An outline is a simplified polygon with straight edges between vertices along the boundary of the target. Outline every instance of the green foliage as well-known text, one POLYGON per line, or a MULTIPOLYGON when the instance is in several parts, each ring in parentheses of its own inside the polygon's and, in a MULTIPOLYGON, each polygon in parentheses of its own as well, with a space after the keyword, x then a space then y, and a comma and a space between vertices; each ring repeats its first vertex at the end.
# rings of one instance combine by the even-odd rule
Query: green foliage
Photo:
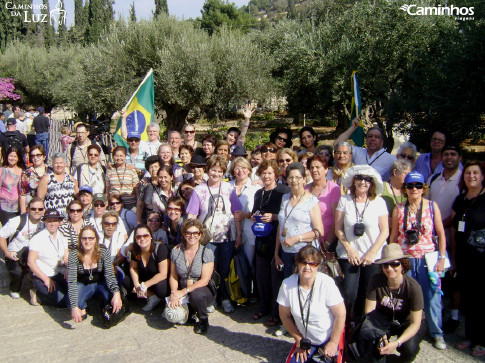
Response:
POLYGON ((157 17, 161 14, 168 15, 169 15, 167 0, 155 0, 155 9, 154 16, 157 17))
POLYGON ((195 25, 200 28, 206 30, 211 35, 222 27, 225 26, 234 29, 238 29, 244 33, 254 26, 256 19, 248 13, 236 7, 234 3, 225 2, 224 0, 206 0, 201 11, 202 17, 196 19, 195 25))
POLYGON ((268 141, 269 139, 270 132, 264 131, 257 131, 255 132, 248 132, 244 146, 245 148, 248 152, 255 149, 258 146, 263 144, 263 143, 268 141))
POLYGON ((102 33, 109 29, 110 26, 114 19, 114 12, 113 5, 114 1, 110 0, 90 0, 88 4, 88 10, 87 25, 85 31, 85 43, 96 43, 101 37, 102 33))
POLYGON ((130 8, 129 14, 129 18, 130 22, 135 23, 136 23, 137 19, 136 17, 135 6, 134 1, 133 1, 130 8))

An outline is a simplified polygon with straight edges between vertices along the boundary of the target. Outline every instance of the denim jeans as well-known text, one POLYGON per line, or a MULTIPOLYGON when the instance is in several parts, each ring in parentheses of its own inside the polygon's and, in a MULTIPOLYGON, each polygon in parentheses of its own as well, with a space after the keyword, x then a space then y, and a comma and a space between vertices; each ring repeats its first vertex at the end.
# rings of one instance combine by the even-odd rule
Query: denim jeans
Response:
POLYGON ((48 160, 48 156, 49 138, 49 133, 45 132, 47 133, 37 133, 35 136, 35 144, 38 145, 42 145, 45 151, 46 156, 46 160, 48 160))
POLYGON ((48 288, 44 285, 43 281, 38 278, 34 276, 32 281, 34 286, 37 291, 37 295, 39 300, 42 305, 50 305, 61 308, 66 307, 67 289, 67 283, 65 279, 63 274, 60 273, 56 275, 49 278, 54 281, 56 285, 56 289, 52 292, 48 292, 48 288))
POLYGON ((295 258, 297 254, 295 253, 287 253, 282 250, 281 251, 281 258, 284 264, 283 273, 283 278, 285 279, 289 277, 293 274, 293 267, 295 263, 295 258))
MULTIPOLYGON (((326 342, 318 346, 312 344, 310 349, 310 353, 307 356, 307 360, 304 362, 299 361, 298 363, 311 363, 324 362, 323 357, 319 356, 318 348, 322 348, 326 346, 325 345, 329 342, 327 340, 326 342), (314 357, 315 355, 315 359, 313 359, 314 357)), ((296 360, 296 355, 293 355, 289 361, 289 363, 297 363, 296 360)), ((337 353, 340 347, 340 345, 339 344, 337 351, 337 353)), ((337 361, 336 357, 333 358, 335 358, 335 362, 337 361)))
POLYGON ((442 326, 442 315, 441 294, 438 292, 433 292, 429 278, 425 258, 419 259, 410 258, 411 266, 411 270, 407 272, 407 274, 417 280, 422 289, 424 304, 424 310, 430 334, 433 338, 443 335, 442 326))
POLYGON ((225 280, 228 276, 230 271, 230 267, 231 261, 234 255, 235 243, 234 241, 226 241, 228 242, 216 243, 210 243, 206 246, 214 252, 215 259, 214 264, 216 270, 220 276, 220 285, 218 291, 218 298, 222 301, 230 298, 229 292, 228 292, 226 287, 225 280))
POLYGON ((78 304, 77 304, 80 309, 85 309, 87 306, 87 301, 94 296, 99 296, 102 300, 102 304, 103 306, 108 302, 109 298, 109 291, 106 286, 104 282, 99 282, 86 284, 79 282, 77 283, 78 293, 78 304))

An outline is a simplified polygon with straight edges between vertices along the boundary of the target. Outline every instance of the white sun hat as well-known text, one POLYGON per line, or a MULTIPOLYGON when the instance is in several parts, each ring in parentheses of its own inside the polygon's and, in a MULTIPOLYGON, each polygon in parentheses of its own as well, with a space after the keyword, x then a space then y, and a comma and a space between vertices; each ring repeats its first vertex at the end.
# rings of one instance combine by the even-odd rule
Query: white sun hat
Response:
POLYGON ((342 182, 343 186, 350 190, 351 186, 352 186, 353 180, 356 175, 360 175, 369 176, 373 178, 373 182, 376 188, 376 193, 381 194, 383 190, 383 184, 382 179, 380 175, 372 166, 366 165, 355 165, 348 169, 343 178, 342 182))

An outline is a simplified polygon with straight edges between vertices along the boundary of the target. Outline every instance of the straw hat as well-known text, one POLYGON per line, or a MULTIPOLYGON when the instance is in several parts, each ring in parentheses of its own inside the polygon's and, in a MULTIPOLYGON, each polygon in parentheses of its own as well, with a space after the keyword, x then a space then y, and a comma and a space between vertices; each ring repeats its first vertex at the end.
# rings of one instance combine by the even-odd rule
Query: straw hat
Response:
POLYGON ((343 186, 350 190, 353 182, 354 176, 359 175, 363 175, 372 177, 374 184, 376 188, 376 193, 381 194, 383 190, 383 184, 382 179, 378 172, 372 167, 368 165, 355 165, 348 169, 342 181, 343 186))
POLYGON ((403 254, 401 247, 398 243, 391 243, 391 244, 384 246, 381 257, 381 259, 375 261, 374 263, 377 264, 383 264, 388 262, 406 258, 412 258, 412 256, 407 254, 403 254))

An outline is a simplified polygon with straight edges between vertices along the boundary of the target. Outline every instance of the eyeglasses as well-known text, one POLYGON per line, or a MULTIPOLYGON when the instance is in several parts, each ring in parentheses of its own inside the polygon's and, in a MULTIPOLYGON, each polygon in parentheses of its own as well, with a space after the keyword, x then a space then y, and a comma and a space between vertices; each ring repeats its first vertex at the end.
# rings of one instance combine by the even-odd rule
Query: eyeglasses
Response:
POLYGON ((32 159, 37 158, 43 157, 43 154, 30 154, 30 156, 32 159))
POLYGON ((137 138, 130 138, 126 140, 129 142, 136 142, 141 141, 137 138))
POLYGON ((181 212, 181 208, 168 207, 167 210, 169 212, 181 212))
POLYGON ((110 227, 110 226, 113 227, 115 226, 119 223, 115 222, 104 222, 103 224, 105 225, 103 226, 110 227))
POLYGON ((150 237, 150 234, 143 234, 141 235, 136 235, 135 237, 136 241, 140 241, 141 239, 145 239, 150 237))
POLYGON ((162 222, 161 221, 161 220, 157 218, 154 218, 146 220, 149 222, 156 223, 162 222))
POLYGON ((88 237, 83 237, 79 238, 82 239, 80 240, 84 242, 89 241, 91 242, 95 240, 97 238, 94 236, 90 236, 88 237))
POLYGON ((99 157, 99 154, 90 154, 92 153, 88 154, 88 156, 93 157, 99 157))
POLYGON ((406 183, 405 185, 406 189, 409 189, 410 190, 414 188, 419 189, 423 189, 423 183, 406 183))
POLYGON ((399 154, 400 157, 404 159, 411 160, 411 161, 415 160, 415 157, 410 155, 404 154, 399 154))
POLYGON ((318 152, 317 155, 328 157, 330 157, 330 154, 326 152, 318 152))
POLYGON ((279 161, 278 159, 279 163, 284 163, 282 162, 290 163, 294 160, 291 159, 279 159, 279 161))
POLYGON ((388 263, 383 263, 382 265, 384 269, 389 268, 389 267, 396 268, 400 266, 401 265, 401 261, 400 260, 396 260, 388 263))
POLYGON ((187 134, 194 134, 195 132, 195 130, 185 130, 184 133, 187 134))
POLYGON ((80 213, 84 210, 82 209, 69 209, 69 212, 72 213, 80 213))
POLYGON ((317 262, 309 261, 303 261, 300 263, 304 266, 308 265, 312 267, 317 267, 318 265, 318 263, 317 262))
POLYGON ((304 178, 301 176, 293 176, 291 177, 286 178, 290 181, 298 181, 304 178))
POLYGON ((96 203, 95 202, 94 207, 97 207, 102 208, 106 206, 104 203, 96 203))
POLYGON ((357 175, 355 177, 356 180, 361 181, 365 181, 369 183, 373 182, 373 178, 369 176, 357 175))
POLYGON ((286 142, 289 140, 280 136, 276 136, 276 139, 282 141, 286 143, 286 142))
POLYGON ((36 212, 40 212, 44 211, 44 208, 29 208, 30 210, 36 212))
POLYGON ((435 138, 437 137, 432 137, 431 140, 432 142, 445 143, 445 140, 443 139, 435 138))
POLYGON ((200 236, 201 233, 197 231, 195 232, 191 232, 187 231, 186 233, 185 231, 185 236, 188 237, 196 237, 200 236))
POLYGON ((122 202, 115 201, 114 202, 110 202, 110 203, 112 206, 115 205, 120 205, 121 203, 122 202))
POLYGON ((277 149, 276 151, 276 148, 270 147, 272 148, 262 148, 261 151, 262 153, 266 153, 268 152, 272 153, 276 153, 277 149))

